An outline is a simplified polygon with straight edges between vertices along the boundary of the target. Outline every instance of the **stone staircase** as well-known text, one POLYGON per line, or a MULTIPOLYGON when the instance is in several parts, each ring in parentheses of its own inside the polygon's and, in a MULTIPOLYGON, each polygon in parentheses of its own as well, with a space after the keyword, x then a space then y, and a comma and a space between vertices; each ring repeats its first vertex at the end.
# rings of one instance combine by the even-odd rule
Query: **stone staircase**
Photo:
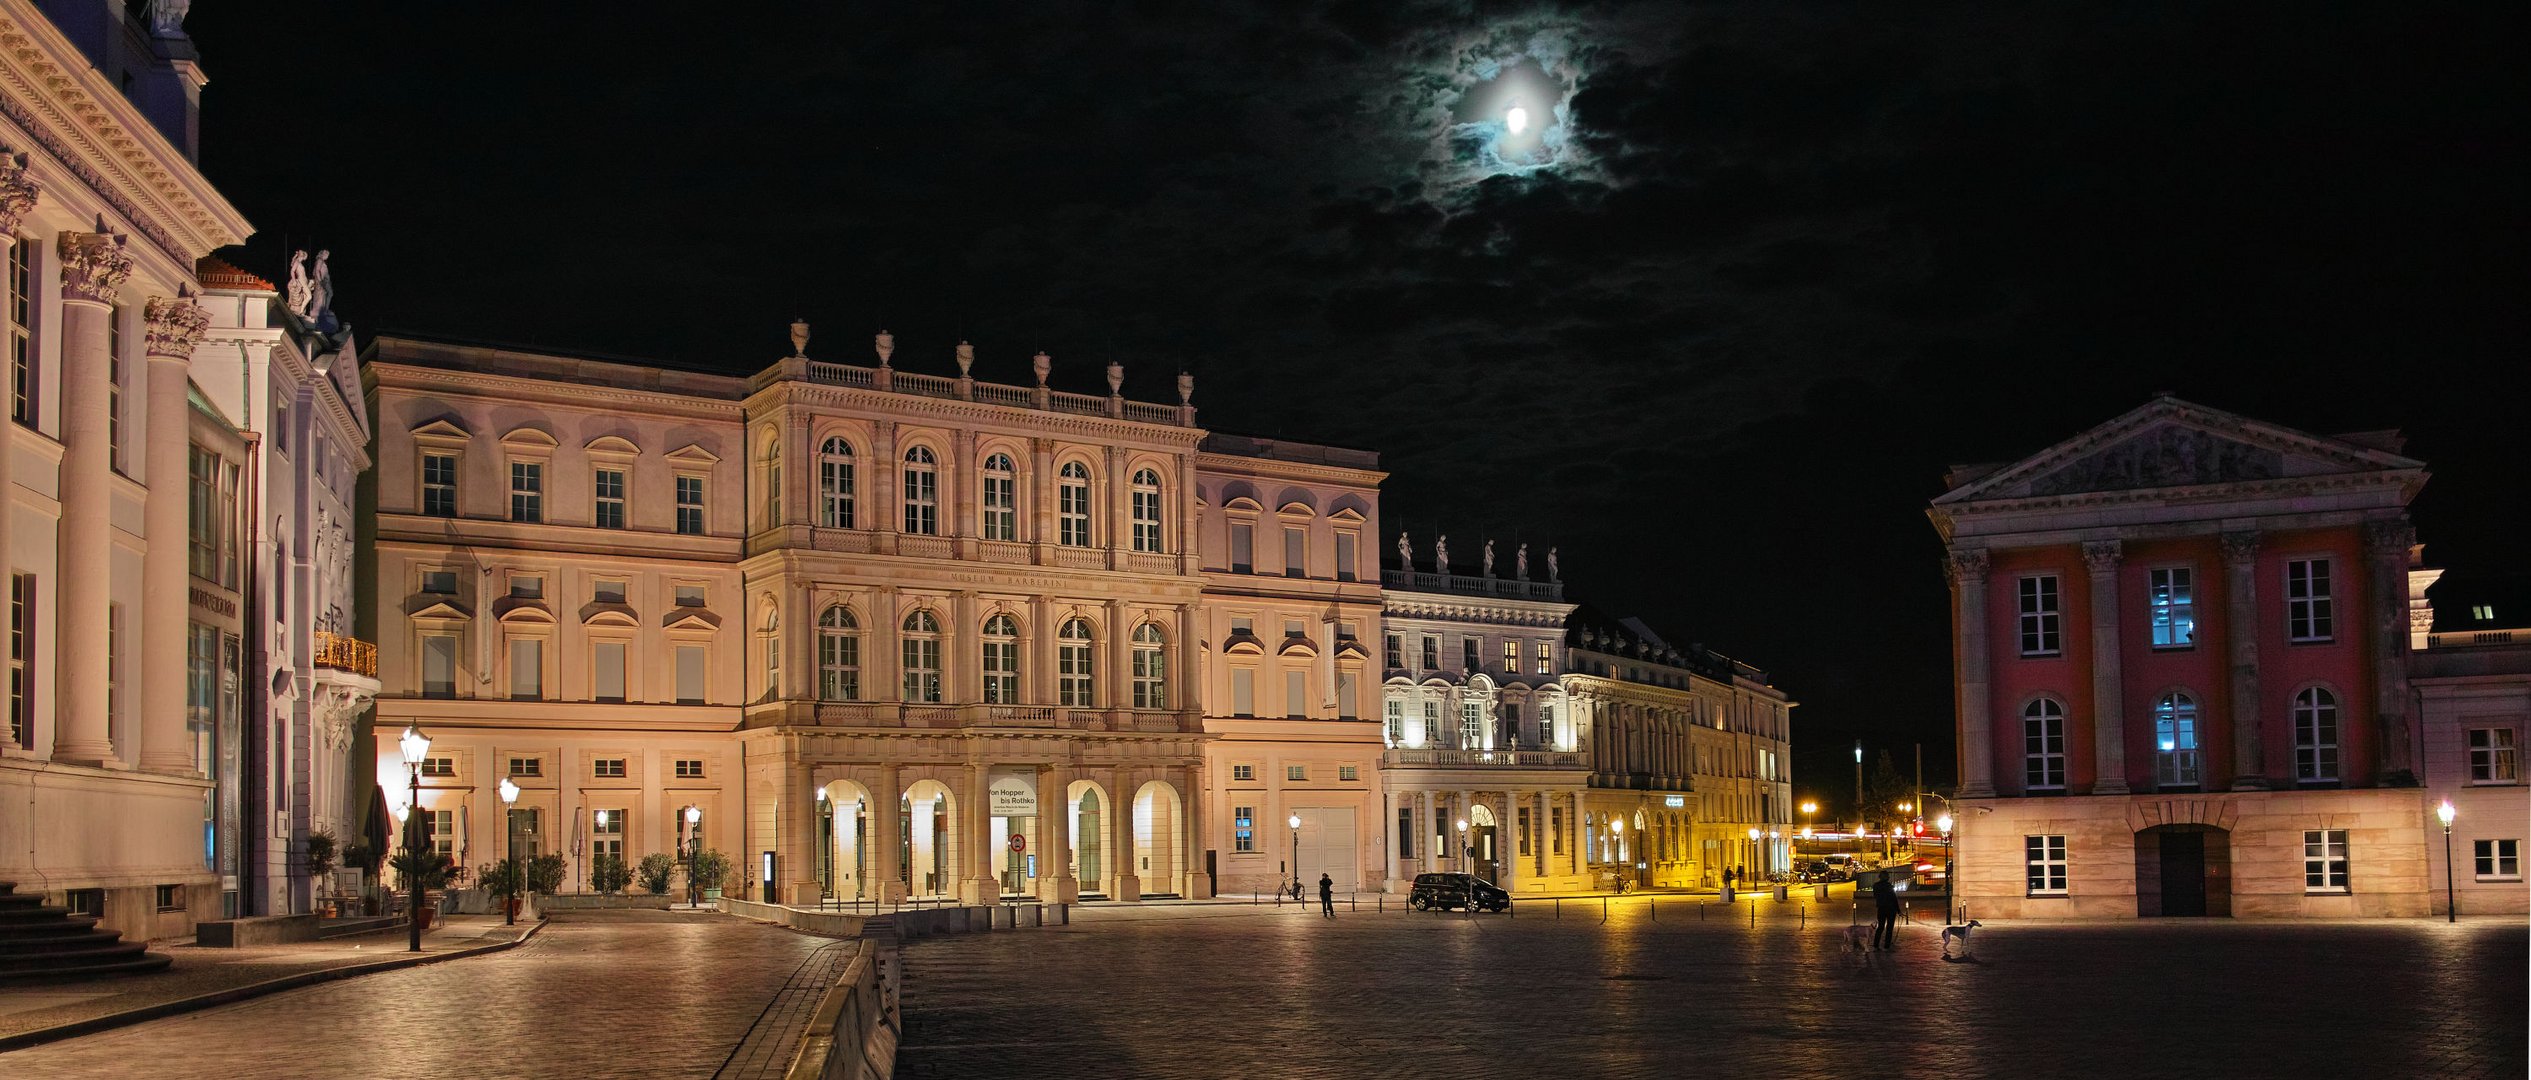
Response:
POLYGON ((44 983, 100 976, 155 972, 169 967, 172 957, 148 951, 145 942, 122 942, 119 932, 97 929, 95 917, 71 915, 65 908, 43 904, 41 895, 16 894, 14 882, 0 882, 0 985, 44 983))

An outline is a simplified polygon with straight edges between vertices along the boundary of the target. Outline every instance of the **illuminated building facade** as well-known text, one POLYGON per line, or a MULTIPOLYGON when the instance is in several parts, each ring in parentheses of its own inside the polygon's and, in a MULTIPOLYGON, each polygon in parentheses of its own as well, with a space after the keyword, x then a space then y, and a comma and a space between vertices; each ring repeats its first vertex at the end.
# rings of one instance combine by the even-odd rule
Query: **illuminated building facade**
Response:
POLYGON ((2524 914, 2531 904, 2523 872, 2524 845, 2531 840, 2531 787, 2525 784, 2522 756, 2526 738, 2531 738, 2531 577, 2422 569, 2410 571, 2410 684, 2415 688, 2427 815, 2424 840, 2431 914, 2445 914, 2455 900, 2462 915, 2524 914), (2454 808, 2448 845, 2435 810, 2447 803, 2454 808))

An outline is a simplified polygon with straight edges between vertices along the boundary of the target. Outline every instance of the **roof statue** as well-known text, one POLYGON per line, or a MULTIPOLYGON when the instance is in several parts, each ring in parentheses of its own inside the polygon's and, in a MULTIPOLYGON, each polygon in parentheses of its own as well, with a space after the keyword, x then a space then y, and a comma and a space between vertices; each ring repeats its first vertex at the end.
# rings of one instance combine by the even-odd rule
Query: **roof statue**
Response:
POLYGON ((894 349, 894 342, 892 334, 883 330, 875 335, 874 341, 875 349, 879 358, 881 367, 889 367, 894 349))
POLYGON ((1400 563, 1402 571, 1413 572, 1412 546, 1408 533, 1402 530, 1397 541, 1397 550, 1400 557, 1400 563))
POLYGON ((1493 541, 1487 539, 1482 550, 1482 563, 1481 576, 1491 579, 1494 575, 1495 552, 1493 541))
POLYGON ((339 326, 331 310, 334 289, 328 264, 330 250, 320 249, 317 253, 309 279, 308 320, 311 329, 330 336, 339 326))
POLYGON ((1445 575, 1449 573, 1449 559, 1446 534, 1437 535, 1435 546, 1435 572, 1445 575))
POLYGON ((961 378, 971 378, 971 369, 975 359, 974 345, 962 340, 956 347, 955 354, 961 378))
POLYGON ((1547 555, 1548 577, 1549 582, 1560 582, 1560 569, 1558 555, 1558 549, 1551 547, 1547 555))
POLYGON ((1526 581, 1529 577, 1527 543, 1520 544, 1515 554, 1515 563, 1516 575, 1519 580, 1526 581))
POLYGON ((285 294, 285 308, 304 322, 308 318, 310 294, 310 286, 306 264, 308 253, 303 249, 294 251, 290 261, 285 294))
POLYGON ((1046 386, 1051 368, 1051 359, 1049 354, 1041 350, 1035 354, 1032 360, 1032 367, 1037 383, 1041 387, 1046 386))
POLYGON ((163 38, 183 36, 182 25, 189 11, 191 0, 149 0, 147 7, 147 17, 153 36, 163 38))

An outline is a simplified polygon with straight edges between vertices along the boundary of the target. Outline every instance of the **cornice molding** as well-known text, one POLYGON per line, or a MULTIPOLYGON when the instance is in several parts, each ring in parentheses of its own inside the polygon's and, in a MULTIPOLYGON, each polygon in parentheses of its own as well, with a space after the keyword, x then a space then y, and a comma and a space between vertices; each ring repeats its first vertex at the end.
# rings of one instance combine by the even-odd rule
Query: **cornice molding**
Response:
POLYGON ((431 392, 489 398, 504 406, 539 400, 549 404, 604 407, 598 403, 637 404, 645 408, 684 417, 740 424, 744 421, 737 403, 663 391, 632 390, 551 379, 440 368, 372 358, 363 368, 377 392, 431 392))

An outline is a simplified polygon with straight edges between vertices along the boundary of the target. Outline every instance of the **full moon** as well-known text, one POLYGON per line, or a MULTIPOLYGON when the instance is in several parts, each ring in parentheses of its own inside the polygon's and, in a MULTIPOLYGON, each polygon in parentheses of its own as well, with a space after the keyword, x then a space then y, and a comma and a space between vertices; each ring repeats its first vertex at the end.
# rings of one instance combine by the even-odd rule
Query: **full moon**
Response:
POLYGON ((1508 110, 1505 115, 1505 123, 1509 132, 1516 135, 1522 133, 1528 125, 1529 116, 1525 108, 1515 105, 1508 110))

